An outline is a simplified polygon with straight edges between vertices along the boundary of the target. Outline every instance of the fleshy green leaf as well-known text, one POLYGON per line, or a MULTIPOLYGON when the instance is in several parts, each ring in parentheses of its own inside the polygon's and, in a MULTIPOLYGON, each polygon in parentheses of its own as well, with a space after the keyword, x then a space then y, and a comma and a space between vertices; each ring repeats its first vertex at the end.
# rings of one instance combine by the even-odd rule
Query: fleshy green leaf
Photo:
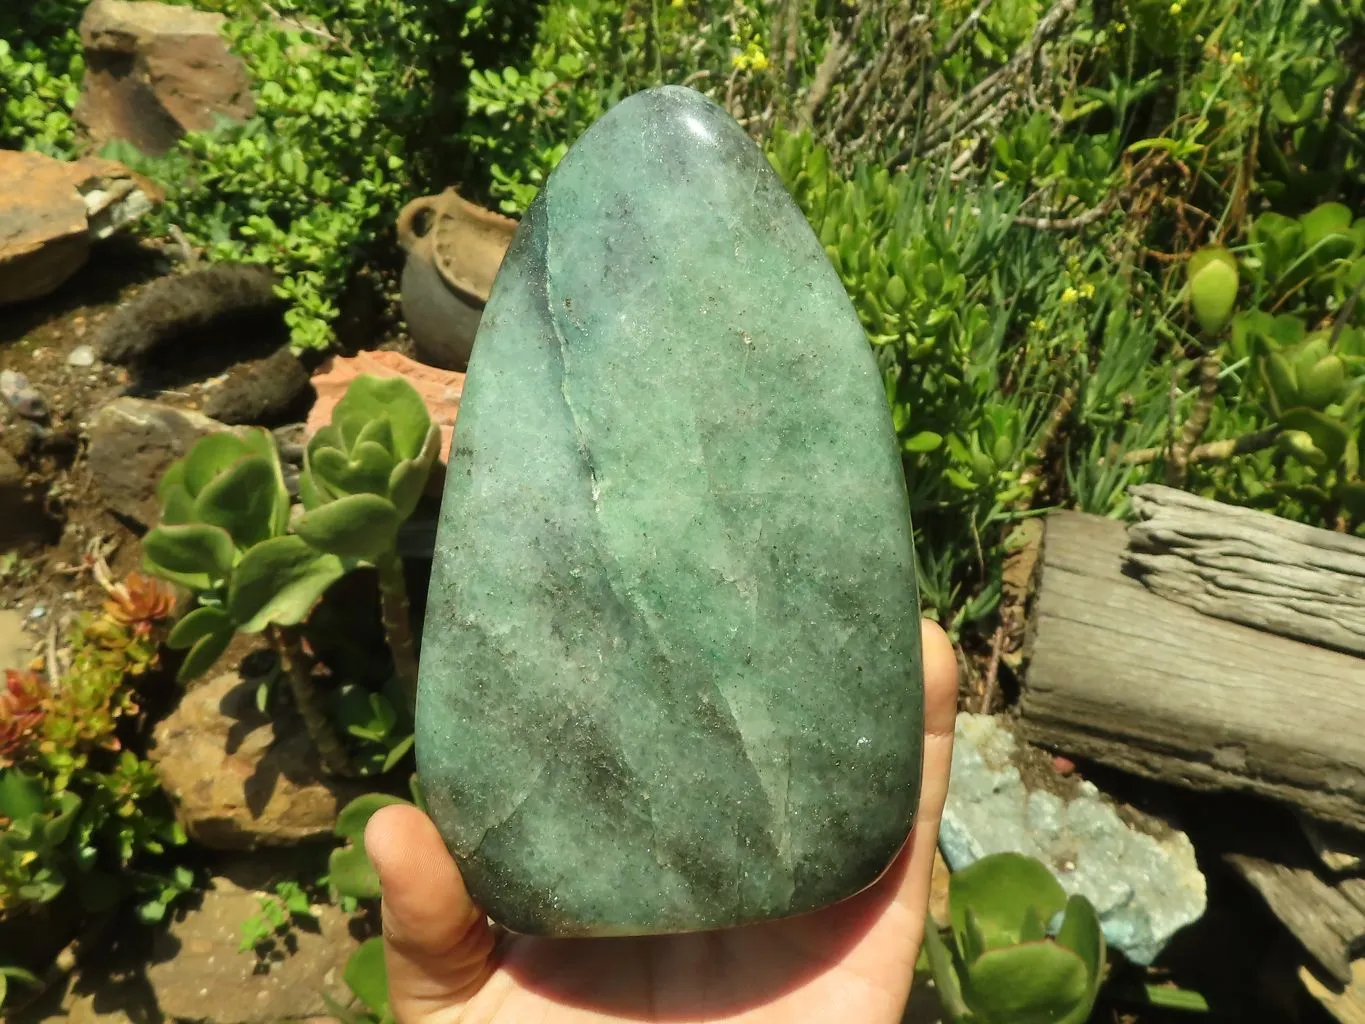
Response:
POLYGON ((257 633, 269 625, 295 625, 305 620, 326 589, 346 571, 342 561, 336 556, 319 552, 299 536, 288 535, 263 542, 248 550, 236 567, 228 597, 228 610, 242 632, 257 633))
POLYGON ((177 681, 183 685, 203 675, 216 663, 230 644, 234 634, 229 626, 203 635, 193 644, 186 656, 177 675, 177 681))
POLYGON ((348 960, 343 976, 349 988, 373 1013, 383 1016, 389 1012, 389 996, 383 938, 375 937, 361 944, 348 960))
POLYGON ((433 424, 429 430, 427 438, 417 459, 405 461, 396 466, 388 483, 388 493, 403 522, 412 515, 425 489, 433 466, 439 454, 441 442, 441 432, 439 427, 433 424))
POLYGON ((373 494, 355 494, 325 504, 304 514, 295 523, 296 534, 318 550, 335 555, 372 559, 394 548, 401 519, 393 504, 386 499, 373 494))
POLYGON ((1346 368, 1340 358, 1334 355, 1327 355, 1298 375, 1300 399, 1307 407, 1320 410, 1341 399, 1347 388, 1346 368))
POLYGON ((195 518, 227 530, 238 549, 246 549, 274 535, 275 525, 279 520, 276 514, 281 495, 275 469, 267 459, 253 455, 240 460, 219 474, 200 490, 195 500, 195 518))
POLYGON ((1342 460, 1349 437, 1345 424, 1314 409, 1298 408, 1287 411, 1279 421, 1288 433, 1301 432, 1310 437, 1315 448, 1322 453, 1327 467, 1334 467, 1342 460))
POLYGON ((362 845, 358 844, 333 849, 328 860, 328 873, 330 882, 341 895, 357 899, 376 899, 381 895, 380 884, 377 874, 362 845))
POLYGON ((1043 921, 1049 920, 1066 906, 1067 895, 1052 873, 1038 860, 1015 853, 999 853, 986 856, 950 876, 950 911, 954 935, 959 947, 966 949, 961 936, 966 928, 966 910, 971 908, 981 932, 984 948, 988 950, 1017 943, 1028 908, 1033 908, 1043 921))
POLYGON ((1086 1003, 1057 1024, 1084 1024, 1103 980, 1106 957, 1106 945, 1099 918, 1089 900, 1079 894, 1070 896, 1062 922, 1055 940, 1057 944, 1077 954, 1084 964, 1088 979, 1086 1003))
POLYGON ((206 436, 197 441, 184 460, 183 483, 191 497, 197 498, 205 486, 219 474, 237 461, 253 454, 251 447, 235 434, 227 432, 217 432, 206 436))
POLYGON ((149 531, 143 539, 143 564, 148 571, 196 590, 206 590, 231 573, 235 551, 231 536, 224 529, 201 523, 188 523, 181 525, 159 526, 149 531))
POLYGON ((430 425, 430 417, 421 397, 412 385, 401 377, 381 378, 361 374, 355 378, 333 412, 333 423, 339 426, 348 448, 354 444, 365 424, 371 420, 384 417, 390 421, 393 439, 393 450, 400 460, 414 458, 421 449, 430 425))
POLYGON ((962 996, 960 980, 953 959, 943 941, 936 923, 930 917, 925 920, 924 943, 928 955, 931 971, 940 1001, 952 1020, 961 1020, 968 1010, 962 996))
POLYGON ((402 798, 382 793, 369 793, 355 798, 343 807, 338 814, 334 829, 336 835, 354 842, 360 842, 370 819, 380 808, 393 805, 409 803, 402 798))
POLYGON ((386 417, 379 417, 364 424, 356 438, 355 446, 369 443, 378 445, 382 449, 389 452, 394 451, 394 440, 390 420, 386 417))
POLYGON ((39 780, 11 767, 0 771, 0 814, 15 822, 43 812, 45 806, 44 789, 39 780))
POLYGON ((905 440, 903 446, 906 451, 921 453, 928 453, 936 450, 943 444, 943 436, 932 431, 921 431, 905 440))
POLYGON ((1085 965, 1079 956, 1048 939, 987 951, 971 964, 963 981, 965 1001, 971 1010, 983 1020, 1005 1024, 1054 1024, 1071 1019, 1083 1020, 1090 1008, 1089 981, 1085 965), (1078 1018, 1073 1017, 1079 1010, 1083 1015, 1078 1018))
POLYGON ((190 612, 177 622, 166 638, 166 644, 169 648, 177 650, 190 648, 205 636, 225 629, 232 630, 232 619, 224 609, 214 606, 203 606, 190 612))

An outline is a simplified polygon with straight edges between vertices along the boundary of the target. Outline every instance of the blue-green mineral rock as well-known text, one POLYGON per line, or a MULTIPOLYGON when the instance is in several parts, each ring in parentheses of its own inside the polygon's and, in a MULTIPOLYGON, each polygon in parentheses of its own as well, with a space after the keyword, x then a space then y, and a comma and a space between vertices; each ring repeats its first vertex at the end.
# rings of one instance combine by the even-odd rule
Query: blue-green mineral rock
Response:
POLYGON ((628 97, 591 127, 557 167, 522 220, 483 314, 461 404, 444 497, 421 659, 415 751, 428 804, 476 899, 493 919, 518 932, 557 936, 628 935, 714 929, 817 909, 860 891, 881 875, 907 836, 917 806, 922 748, 922 676, 910 518, 898 447, 876 364, 852 306, 811 229, 757 147, 722 109, 691 90, 666 86, 628 97))

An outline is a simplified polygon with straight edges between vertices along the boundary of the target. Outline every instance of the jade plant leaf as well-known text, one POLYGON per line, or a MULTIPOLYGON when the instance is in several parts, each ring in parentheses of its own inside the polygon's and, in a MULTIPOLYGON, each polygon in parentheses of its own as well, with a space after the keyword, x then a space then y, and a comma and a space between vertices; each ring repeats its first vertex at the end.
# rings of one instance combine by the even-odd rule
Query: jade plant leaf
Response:
POLYGON ((361 944, 350 957, 344 970, 343 977, 348 986, 358 999, 373 1013, 382 1017, 389 1013, 389 993, 383 939, 376 936, 361 944))
POLYGON ((1310 438, 1315 449, 1322 453, 1323 464, 1329 467, 1337 465, 1343 458, 1349 437, 1346 426, 1338 420, 1314 409, 1298 408, 1287 411, 1280 419, 1281 425, 1289 432, 1301 432, 1310 438))
POLYGON ((975 1017, 989 1024, 1060 1024, 1079 1008, 1087 1009, 1089 980, 1084 962, 1077 954, 1051 941, 1044 940, 987 951, 971 964, 964 980, 964 996, 975 1017))
POLYGON ((228 609, 241 632, 255 633, 272 624, 286 626, 295 625, 303 621, 328 587, 345 573, 347 567, 337 556, 316 551, 300 536, 286 535, 257 544, 243 556, 235 569, 228 597, 228 609))
POLYGON ((348 446, 356 443, 367 423, 377 418, 385 418, 390 422, 395 454, 401 459, 412 458, 420 451, 430 424, 430 416, 420 396, 411 384, 401 378, 381 378, 362 374, 354 380, 334 410, 332 422, 337 423, 348 446))
POLYGON ((203 606, 189 613, 176 623, 167 638, 167 646, 173 649, 190 649, 176 677, 183 683, 198 677, 208 670, 226 650, 234 634, 234 624, 230 616, 224 609, 214 606, 203 606))
POLYGON ((158 526, 149 531, 143 539, 143 563, 147 571, 197 590, 205 590, 231 574, 235 553, 233 540, 226 530, 206 524, 186 523, 179 525, 158 526))
POLYGON ((950 876, 950 913, 954 935, 962 949, 967 928, 967 913, 971 911, 980 930, 983 948, 989 950, 1017 943, 1030 908, 1045 921, 1065 908, 1067 897, 1060 884, 1049 870, 1035 859, 1014 853, 998 853, 984 857, 950 876))
POLYGON ((275 525, 279 520, 276 511, 281 495, 276 489, 275 469, 268 460, 254 455, 240 460, 218 474, 199 491, 194 501, 194 515, 197 520, 226 530, 238 548, 245 549, 274 535, 275 525))
POLYGON ((369 493, 360 493, 337 499, 304 514, 294 523, 297 534, 318 550, 335 555, 371 559, 394 547, 401 520, 398 511, 388 499, 369 493))

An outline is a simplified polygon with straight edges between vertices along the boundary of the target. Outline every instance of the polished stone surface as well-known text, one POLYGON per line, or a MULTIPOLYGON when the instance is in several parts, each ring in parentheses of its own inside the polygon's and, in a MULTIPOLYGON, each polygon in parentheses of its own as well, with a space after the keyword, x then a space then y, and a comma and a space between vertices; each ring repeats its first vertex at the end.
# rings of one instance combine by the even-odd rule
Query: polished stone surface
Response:
POLYGON ((416 751, 427 802, 475 897, 494 919, 516 931, 552 935, 625 935, 710 929, 808 911, 856 893, 882 874, 908 834, 917 802, 922 742, 922 680, 910 521, 900 457, 879 374, 854 310, 812 231, 754 143, 721 109, 693 91, 668 86, 629 97, 596 123, 564 158, 523 220, 494 286, 469 367, 447 480, 423 642, 416 751))

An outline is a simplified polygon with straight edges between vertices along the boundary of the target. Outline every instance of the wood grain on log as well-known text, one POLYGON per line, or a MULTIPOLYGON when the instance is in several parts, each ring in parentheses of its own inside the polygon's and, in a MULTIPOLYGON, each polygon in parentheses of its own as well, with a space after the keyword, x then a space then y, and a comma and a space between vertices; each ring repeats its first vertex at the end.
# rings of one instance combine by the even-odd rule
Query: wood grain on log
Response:
POLYGON ((1192 787, 1252 792, 1303 808, 1316 817, 1365 831, 1365 660, 1204 615, 1184 605, 1160 598, 1123 572, 1127 534, 1123 524, 1082 513, 1057 511, 1047 518, 1039 589, 1032 615, 1019 722, 1026 738, 1070 755, 1086 757, 1135 774, 1192 787))
POLYGON ((1294 523, 1262 512, 1230 506, 1159 485, 1145 485, 1132 489, 1133 508, 1143 520, 1129 527, 1129 562, 1145 585, 1156 594, 1210 615, 1273 633, 1365 656, 1365 539, 1294 523))
POLYGON ((1352 982, 1343 988, 1335 984, 1325 984, 1306 966, 1300 967, 1299 976, 1307 991, 1341 1024, 1365 1024, 1365 959, 1357 959, 1352 965, 1352 982))
POLYGON ((1259 892, 1273 913, 1294 935, 1314 959, 1340 984, 1349 985, 1352 979, 1351 959, 1365 947, 1365 912, 1307 868, 1286 865, 1239 854, 1229 854, 1224 859, 1259 892))

